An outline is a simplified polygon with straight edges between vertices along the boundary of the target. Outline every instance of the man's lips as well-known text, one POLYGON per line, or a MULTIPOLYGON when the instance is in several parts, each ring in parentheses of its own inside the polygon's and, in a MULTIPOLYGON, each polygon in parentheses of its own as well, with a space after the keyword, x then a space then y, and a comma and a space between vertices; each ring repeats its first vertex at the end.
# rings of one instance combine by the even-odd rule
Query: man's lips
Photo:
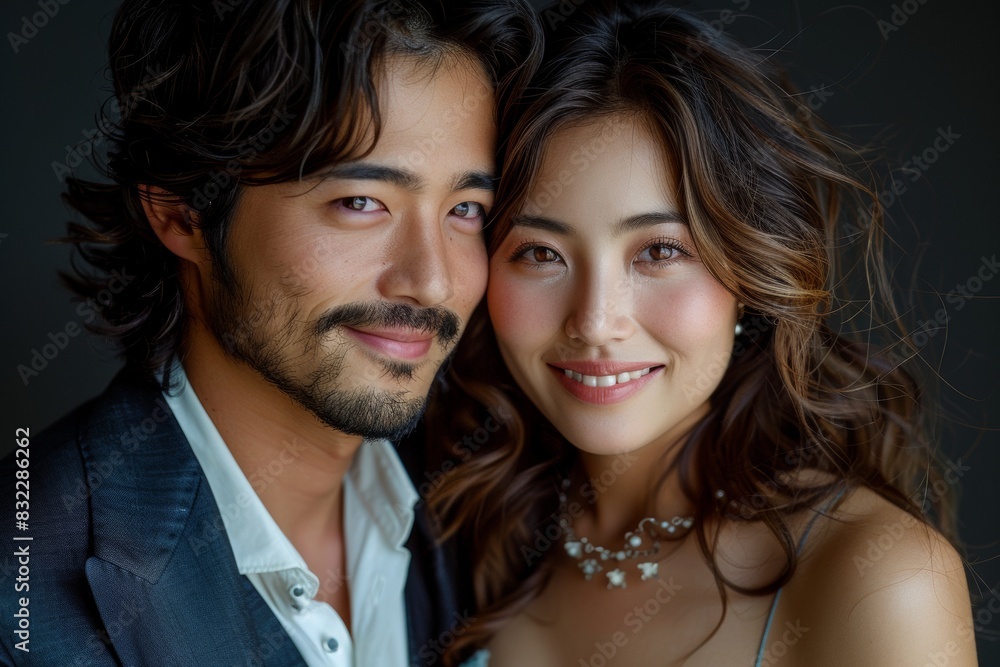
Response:
POLYGON ((344 330, 348 335, 370 348, 384 355, 401 359, 412 360, 422 357, 429 351, 434 339, 434 335, 427 332, 409 329, 361 329, 345 326, 344 330))

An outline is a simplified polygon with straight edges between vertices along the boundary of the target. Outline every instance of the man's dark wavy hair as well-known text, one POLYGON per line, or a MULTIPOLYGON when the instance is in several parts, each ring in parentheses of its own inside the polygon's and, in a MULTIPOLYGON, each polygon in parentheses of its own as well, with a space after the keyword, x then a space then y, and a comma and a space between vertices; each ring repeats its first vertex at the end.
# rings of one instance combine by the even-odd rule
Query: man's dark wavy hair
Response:
POLYGON ((119 342, 126 361, 153 376, 164 368, 163 387, 169 386, 171 362, 179 353, 187 318, 178 277, 179 261, 155 236, 143 211, 142 197, 162 190, 191 213, 189 224, 200 228, 213 261, 214 276, 225 284, 232 277, 225 257, 228 224, 243 187, 298 179, 339 161, 360 157, 373 148, 382 127, 376 78, 380 60, 392 55, 410 55, 434 61, 451 54, 465 55, 479 62, 495 87, 499 118, 514 99, 539 60, 541 30, 536 15, 523 0, 336 0, 219 0, 210 3, 181 0, 125 0, 115 16, 109 42, 109 61, 119 119, 110 124, 107 163, 99 166, 110 182, 100 183, 71 178, 64 199, 90 223, 70 222, 66 239, 78 253, 64 281, 82 299, 93 299, 103 318, 92 329, 119 342), (116 270, 135 276, 112 301, 96 298, 116 270))

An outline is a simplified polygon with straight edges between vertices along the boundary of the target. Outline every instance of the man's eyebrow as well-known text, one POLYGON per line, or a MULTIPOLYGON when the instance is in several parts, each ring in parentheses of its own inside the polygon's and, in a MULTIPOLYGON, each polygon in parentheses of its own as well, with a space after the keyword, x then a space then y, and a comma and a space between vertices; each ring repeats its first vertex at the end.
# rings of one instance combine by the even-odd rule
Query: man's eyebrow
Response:
POLYGON ((420 190, 424 184, 422 179, 413 172, 394 167, 362 162, 351 162, 336 165, 318 174, 321 179, 368 180, 385 182, 411 190, 420 190))
POLYGON ((491 192, 495 192, 497 180, 492 174, 484 171, 470 171, 462 174, 455 180, 453 190, 458 191, 466 189, 477 189, 491 192))
POLYGON ((537 229, 554 233, 569 237, 575 237, 576 233, 571 226, 563 222, 542 216, 526 215, 518 215, 513 218, 513 225, 527 227, 537 229))
POLYGON ((673 223, 688 224, 686 219, 678 212, 673 210, 645 213, 631 216, 620 221, 615 225, 612 236, 617 237, 627 233, 639 230, 646 227, 667 223, 673 223))

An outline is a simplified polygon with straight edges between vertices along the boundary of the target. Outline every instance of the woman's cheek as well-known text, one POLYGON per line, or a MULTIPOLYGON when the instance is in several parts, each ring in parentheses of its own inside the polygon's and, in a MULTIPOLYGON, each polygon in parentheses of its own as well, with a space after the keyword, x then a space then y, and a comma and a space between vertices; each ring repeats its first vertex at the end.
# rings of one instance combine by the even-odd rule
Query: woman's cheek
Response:
POLYGON ((720 284, 712 278, 679 282, 665 289, 644 293, 636 306, 636 314, 649 334, 675 351, 690 357, 727 350, 731 347, 736 313, 736 299, 720 284))
POLYGON ((550 338, 554 334, 551 330, 554 326, 553 315, 555 308, 551 294, 541 286, 527 280, 520 280, 507 274, 505 269, 491 271, 490 281, 487 288, 487 304, 490 317, 499 342, 507 346, 532 348, 538 341, 550 338))
POLYGON ((507 339, 510 334, 517 335, 517 322, 525 316, 530 309, 526 303, 523 292, 512 285, 501 269, 492 271, 487 288, 487 304, 491 320, 498 339, 503 340, 507 339))

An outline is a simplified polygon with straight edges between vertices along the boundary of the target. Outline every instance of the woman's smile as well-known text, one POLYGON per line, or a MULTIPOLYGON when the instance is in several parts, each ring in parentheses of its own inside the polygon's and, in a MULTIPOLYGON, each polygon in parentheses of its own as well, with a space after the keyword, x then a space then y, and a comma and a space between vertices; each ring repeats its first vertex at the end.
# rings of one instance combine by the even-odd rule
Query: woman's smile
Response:
POLYGON ((588 375, 555 366, 549 366, 560 386, 576 398, 584 402, 594 404, 612 404, 627 400, 646 387, 651 382, 661 378, 663 365, 645 365, 637 370, 625 371, 616 374, 602 375, 588 375))

